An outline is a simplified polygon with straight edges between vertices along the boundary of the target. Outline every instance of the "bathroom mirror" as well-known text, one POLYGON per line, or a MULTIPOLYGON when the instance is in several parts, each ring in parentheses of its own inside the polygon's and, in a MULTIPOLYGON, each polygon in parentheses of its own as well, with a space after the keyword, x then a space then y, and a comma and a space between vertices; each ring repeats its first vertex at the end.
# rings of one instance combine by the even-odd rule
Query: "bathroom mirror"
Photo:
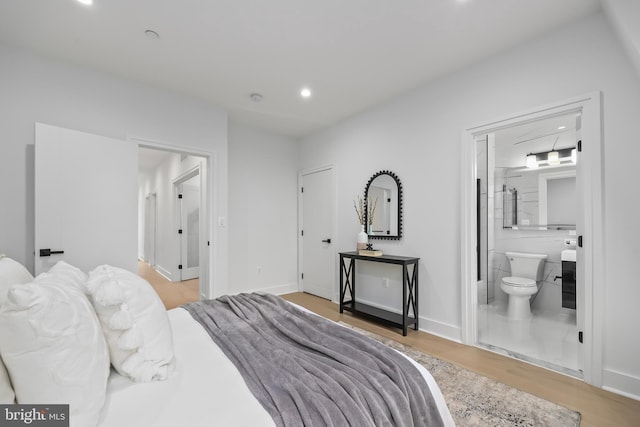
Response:
POLYGON ((393 173, 389 171, 380 171, 372 176, 365 187, 365 222, 367 225, 367 233, 370 238, 389 239, 400 239, 402 235, 402 186, 398 177, 393 173))
POLYGON ((549 170, 545 169, 509 168, 505 169, 504 183, 502 188, 503 204, 503 227, 510 229, 567 230, 576 230, 576 169, 574 165, 549 170))

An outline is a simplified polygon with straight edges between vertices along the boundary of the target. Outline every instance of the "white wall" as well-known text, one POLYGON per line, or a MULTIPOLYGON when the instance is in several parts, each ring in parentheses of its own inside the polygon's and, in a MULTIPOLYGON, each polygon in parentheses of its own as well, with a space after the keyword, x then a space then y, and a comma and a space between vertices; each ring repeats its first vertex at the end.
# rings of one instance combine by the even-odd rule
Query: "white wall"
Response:
POLYGON ((298 147, 294 140, 230 122, 229 132, 229 231, 231 238, 229 244, 230 289, 236 292, 262 290, 278 294, 297 291, 297 177, 298 147))
MULTIPOLYGON (((636 265, 640 255, 640 242, 631 236, 640 236, 640 223, 636 218, 640 203, 640 192, 629 188, 640 153, 636 125, 640 112, 640 83, 632 65, 604 16, 600 14, 441 79, 306 139, 302 142, 300 169, 333 163, 338 168, 338 234, 336 241, 338 251, 352 250, 359 229, 351 203, 373 173, 383 169, 394 171, 403 183, 405 193, 404 238, 398 243, 375 244, 388 253, 421 257, 420 282, 421 328, 454 339, 460 339, 460 233, 461 207, 459 195, 461 187, 461 134, 464 129, 518 112, 599 90, 603 92, 603 110, 605 191, 606 283, 598 285, 606 288, 607 300, 595 302, 605 314, 603 359, 605 386, 640 397, 640 340, 636 340, 640 314, 636 307, 640 297, 636 265)), ((381 295, 380 304, 388 303, 381 295)))
POLYGON ((141 256, 144 252, 145 226, 145 198, 152 193, 156 193, 156 268, 166 276, 171 276, 171 270, 170 266, 176 260, 166 256, 169 249, 174 247, 174 243, 170 236, 169 230, 175 229, 175 221, 173 221, 172 190, 171 179, 179 175, 180 153, 170 153, 167 158, 152 171, 138 173, 138 225, 139 237, 138 252, 140 258, 147 258, 146 254, 141 256))
MULTIPOLYGON (((217 195, 214 216, 227 216, 227 115, 224 110, 203 102, 92 70, 80 68, 44 58, 25 51, 0 45, 0 173, 0 198, 3 202, 0 212, 0 250, 22 262, 33 272, 34 213, 33 164, 34 122, 39 122, 121 139, 133 136, 186 148, 191 147, 215 153, 216 160, 213 192, 217 195)), ((227 229, 217 228, 213 231, 217 245, 212 266, 216 288, 213 293, 226 293, 227 277, 227 229)))
POLYGON ((637 24, 640 22, 640 3, 636 0, 603 0, 603 7, 608 17, 613 24, 616 31, 631 60, 635 65, 637 73, 640 75, 640 25, 637 24))

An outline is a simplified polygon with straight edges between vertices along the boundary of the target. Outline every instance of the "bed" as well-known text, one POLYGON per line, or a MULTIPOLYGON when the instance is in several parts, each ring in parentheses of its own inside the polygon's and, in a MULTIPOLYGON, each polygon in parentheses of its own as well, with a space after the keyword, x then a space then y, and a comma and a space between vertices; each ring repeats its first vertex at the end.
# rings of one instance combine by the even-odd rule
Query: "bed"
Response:
MULTIPOLYGON (((137 301, 131 298, 131 289, 148 291, 151 287, 130 273, 107 266, 103 267, 102 281, 92 279, 92 272, 87 275, 68 265, 62 265, 53 275, 62 273, 65 282, 76 282, 74 286, 63 286, 63 293, 59 296, 51 288, 61 281, 48 276, 35 278, 38 293, 45 289, 54 293, 46 295, 47 304, 57 298, 67 300, 75 290, 89 301, 101 333, 82 331, 82 336, 92 336, 95 342, 103 341, 106 348, 94 352, 89 361, 75 362, 73 366, 89 366, 91 374, 67 374, 62 392, 59 386, 60 378, 53 378, 53 385, 43 384, 42 375, 24 375, 25 364, 34 362, 15 357, 16 351, 6 340, 15 339, 8 327, 14 330, 20 319, 12 316, 11 299, 16 300, 16 285, 10 292, 0 263, 0 353, 6 365, 5 374, 13 384, 18 403, 71 403, 71 426, 96 425, 101 427, 186 425, 257 426, 298 425, 292 418, 273 416, 272 409, 261 400, 247 374, 230 355, 230 350, 212 339, 213 334, 195 313, 199 310, 204 314, 206 302, 162 312, 161 318, 156 308, 148 320, 136 317, 133 322, 139 330, 146 320, 150 325, 150 334, 146 337, 144 351, 134 345, 132 329, 123 329, 122 314, 149 311, 149 294, 137 301), (59 400, 45 402, 32 400, 36 390, 51 388, 59 400), (161 335, 158 325, 167 327, 170 345, 165 341, 155 343, 151 341, 161 335), (112 281, 116 278, 123 287, 110 289, 104 283, 105 277, 112 281), (125 301, 117 291, 123 289, 130 293, 125 301), (91 400, 87 396, 97 391, 103 397, 91 400), (138 363, 141 357, 149 359, 152 363, 138 363), (73 411, 80 406, 88 408, 80 413, 73 411), (127 341, 126 348, 113 349, 127 341), (67 399, 58 397, 67 392, 67 399)), ((408 373, 401 382, 411 382, 432 400, 434 425, 454 426, 453 421, 437 384, 426 369, 401 353, 375 342, 402 360, 397 362, 408 373)), ((300 318, 308 318, 309 322, 326 323, 346 334, 356 334, 370 344, 373 340, 272 295, 244 295, 256 301, 267 298, 295 314, 285 314, 296 326, 300 318)), ((55 348, 44 356, 48 359, 69 359, 69 354, 54 346, 65 340, 59 337, 45 345, 55 348)), ((254 353, 238 346, 242 358, 247 355, 249 371, 263 362, 253 361, 251 354, 260 355, 264 351, 257 347, 254 353)), ((397 422, 355 422, 356 425, 421 425, 410 418, 397 422)), ((37 352, 36 370, 51 370, 59 362, 42 364, 43 354, 37 352)), ((326 425, 330 424, 307 421, 304 425, 326 425)), ((229 330, 237 331, 244 328, 230 325, 229 330)), ((0 399, 9 399, 5 393, 0 389, 0 399)), ((91 313, 75 308, 77 317, 82 318, 78 313, 91 313)), ((338 420, 335 425, 345 425, 345 420, 338 420)), ((0 365, 0 385, 4 369, 0 365)), ((305 402, 298 402, 303 413, 305 402)), ((219 308, 213 307, 214 318, 219 308)), ((330 373, 329 380, 339 375, 330 373)), ((223 324, 227 320, 212 320, 223 324)), ((342 348, 340 355, 350 350, 342 348)), ((348 415, 351 408, 343 408, 348 415)), ((88 310, 82 301, 80 307, 88 310)), ((28 276, 20 279, 24 283, 28 276)))

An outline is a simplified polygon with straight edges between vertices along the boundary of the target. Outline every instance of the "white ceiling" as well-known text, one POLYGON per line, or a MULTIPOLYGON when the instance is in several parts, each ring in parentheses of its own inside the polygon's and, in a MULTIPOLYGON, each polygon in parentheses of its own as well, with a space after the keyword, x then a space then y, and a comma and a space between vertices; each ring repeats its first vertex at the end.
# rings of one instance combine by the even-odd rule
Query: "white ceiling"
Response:
POLYGON ((138 172, 148 174, 153 172, 159 165, 168 160, 171 156, 180 155, 180 154, 174 152, 163 150, 141 147, 138 148, 138 172))
POLYGON ((511 168, 524 167, 527 154, 554 150, 559 150, 576 147, 577 143, 579 113, 570 113, 563 115, 539 120, 503 129, 495 132, 495 166, 500 168, 507 167, 511 168))
POLYGON ((94 0, 93 6, 85 6, 74 0, 0 0, 0 42, 34 50, 50 56, 207 100, 227 110, 232 120, 297 137, 319 130, 434 79, 539 36, 599 10, 599 0, 233 0, 94 0), (314 91, 311 99, 302 100, 298 92, 306 84, 314 91), (261 103, 255 103, 248 97, 255 91, 264 97, 261 103), (148 28, 161 35, 156 41, 144 35, 148 28))

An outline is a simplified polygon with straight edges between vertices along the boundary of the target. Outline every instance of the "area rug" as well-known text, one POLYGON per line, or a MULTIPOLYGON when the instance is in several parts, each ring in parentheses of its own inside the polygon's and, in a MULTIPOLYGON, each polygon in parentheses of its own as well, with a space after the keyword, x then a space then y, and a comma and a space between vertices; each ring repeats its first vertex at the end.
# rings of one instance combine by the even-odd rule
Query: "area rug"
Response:
POLYGON ((407 355, 425 367, 433 376, 441 389, 453 418, 458 427, 475 426, 499 427, 506 426, 548 426, 552 427, 579 426, 581 417, 580 413, 550 402, 450 363, 411 348, 398 342, 344 323, 339 323, 377 340, 407 355))

